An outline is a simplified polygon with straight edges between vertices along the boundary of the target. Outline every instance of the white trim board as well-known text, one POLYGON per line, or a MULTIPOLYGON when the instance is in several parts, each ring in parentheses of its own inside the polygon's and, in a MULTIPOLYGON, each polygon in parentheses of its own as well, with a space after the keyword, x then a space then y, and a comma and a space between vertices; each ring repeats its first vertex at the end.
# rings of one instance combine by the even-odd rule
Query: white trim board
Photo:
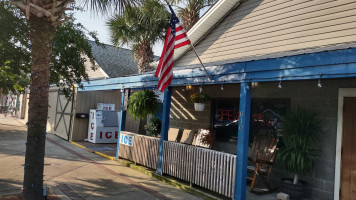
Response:
POLYGON ((341 167, 341 154, 342 144, 343 124, 343 112, 344 98, 347 97, 356 97, 356 88, 339 88, 338 101, 338 111, 337 130, 336 151, 335 169, 335 173, 334 194, 334 200, 339 200, 340 191, 341 167))

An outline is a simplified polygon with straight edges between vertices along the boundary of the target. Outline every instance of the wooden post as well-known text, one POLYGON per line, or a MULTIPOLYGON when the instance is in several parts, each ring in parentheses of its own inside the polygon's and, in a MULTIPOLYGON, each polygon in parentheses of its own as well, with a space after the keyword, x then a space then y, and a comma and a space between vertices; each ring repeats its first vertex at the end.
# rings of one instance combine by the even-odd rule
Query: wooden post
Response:
POLYGON ((171 99, 172 91, 172 87, 169 86, 164 92, 163 108, 162 119, 162 124, 160 142, 160 147, 159 152, 158 165, 157 174, 162 175, 162 171, 163 153, 163 147, 164 141, 167 141, 168 139, 168 133, 169 125, 170 113, 171 99))
MULTIPOLYGON (((117 147, 116 158, 119 159, 119 154, 120 138, 120 132, 125 130, 126 117, 125 102, 125 88, 123 91, 122 89, 121 104, 120 116, 119 123, 118 134, 117 147)), ((128 90, 127 92, 129 93, 130 91, 128 90)))
POLYGON ((246 200, 246 189, 247 171, 248 151, 249 131, 250 119, 251 97, 251 91, 249 83, 241 83, 240 94, 239 118, 238 135, 237 155, 235 181, 235 187, 234 200, 246 200))

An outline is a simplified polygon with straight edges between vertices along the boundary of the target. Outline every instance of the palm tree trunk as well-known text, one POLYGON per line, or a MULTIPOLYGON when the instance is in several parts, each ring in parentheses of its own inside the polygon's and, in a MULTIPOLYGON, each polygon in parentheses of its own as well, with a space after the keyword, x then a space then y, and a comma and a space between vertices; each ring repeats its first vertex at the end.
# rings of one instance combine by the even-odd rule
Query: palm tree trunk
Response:
POLYGON ((23 186, 23 192, 25 200, 32 199, 44 199, 43 194, 43 178, 46 132, 46 127, 48 111, 48 91, 50 76, 50 72, 49 70, 52 50, 52 46, 55 29, 46 19, 34 16, 30 18, 29 22, 31 30, 30 37, 32 44, 32 49, 31 53, 32 59, 29 107, 28 118, 28 130, 26 151, 25 164, 25 170, 23 186))
POLYGON ((182 21, 184 29, 188 32, 195 24, 199 19, 199 8, 185 11, 184 12, 182 15, 182 21))
POLYGON ((135 57, 138 62, 138 72, 141 73, 151 71, 154 69, 150 66, 150 64, 153 60, 154 56, 152 48, 150 43, 151 42, 143 40, 145 41, 141 41, 140 44, 137 45, 137 49, 135 51, 135 57))

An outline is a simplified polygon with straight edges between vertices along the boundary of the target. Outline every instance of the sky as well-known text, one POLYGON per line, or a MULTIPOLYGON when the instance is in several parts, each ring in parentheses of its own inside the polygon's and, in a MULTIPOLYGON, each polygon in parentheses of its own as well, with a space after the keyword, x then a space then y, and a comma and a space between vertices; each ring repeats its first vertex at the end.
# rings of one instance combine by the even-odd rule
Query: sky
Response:
MULTIPOLYGON (((78 22, 82 24, 89 31, 96 31, 98 34, 99 41, 106 44, 111 44, 110 39, 110 33, 108 28, 109 27, 105 25, 109 18, 109 16, 104 16, 100 14, 95 14, 92 12, 90 12, 90 9, 83 12, 77 11, 74 12, 74 17, 76 18, 76 22, 78 22)), ((162 42, 160 42, 153 47, 154 54, 157 56, 160 56, 163 46, 162 42)), ((132 49, 131 48, 127 46, 123 46, 121 47, 125 48, 132 49)))
MULTIPOLYGON (((84 7, 85 11, 83 12, 79 11, 75 11, 74 14, 75 17, 77 22, 81 23, 89 31, 96 31, 98 34, 99 41, 106 44, 111 44, 110 39, 110 33, 108 27, 106 23, 110 17, 111 16, 103 16, 103 15, 99 13, 99 14, 92 12, 90 12, 90 9, 85 9, 84 7)), ((160 56, 163 48, 163 41, 154 45, 153 49, 154 53, 154 55, 159 56, 160 56)), ((206 12, 209 8, 205 8, 201 11, 201 15, 206 12)), ((127 46, 123 46, 121 47, 131 49, 131 47, 127 46)), ((183 4, 179 6, 184 6, 183 4)))

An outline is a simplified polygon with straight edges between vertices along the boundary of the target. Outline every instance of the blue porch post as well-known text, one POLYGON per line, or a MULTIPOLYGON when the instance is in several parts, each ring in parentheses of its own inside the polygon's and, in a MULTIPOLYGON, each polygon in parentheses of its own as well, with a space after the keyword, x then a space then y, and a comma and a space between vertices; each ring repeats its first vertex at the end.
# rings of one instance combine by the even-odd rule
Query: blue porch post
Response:
POLYGON ((122 95, 121 98, 121 104, 120 117, 119 121, 118 134, 117 147, 116 158, 119 159, 119 150, 120 142, 119 144, 120 138, 120 132, 125 130, 126 116, 126 111, 124 110, 125 106, 124 103, 125 105, 125 89, 124 89, 121 95, 122 95))
POLYGON ((241 83, 240 94, 239 117, 238 135, 237 154, 236 168, 235 181, 235 187, 234 200, 246 200, 246 188, 247 170, 248 152, 249 130, 250 119, 251 97, 251 91, 249 83, 241 83))
POLYGON ((170 111, 171 103, 172 87, 168 87, 164 92, 163 108, 162 119, 162 124, 160 141, 159 156, 158 161, 158 165, 157 174, 162 175, 162 171, 163 155, 163 147, 164 141, 167 141, 168 139, 168 131, 169 127, 170 111))

